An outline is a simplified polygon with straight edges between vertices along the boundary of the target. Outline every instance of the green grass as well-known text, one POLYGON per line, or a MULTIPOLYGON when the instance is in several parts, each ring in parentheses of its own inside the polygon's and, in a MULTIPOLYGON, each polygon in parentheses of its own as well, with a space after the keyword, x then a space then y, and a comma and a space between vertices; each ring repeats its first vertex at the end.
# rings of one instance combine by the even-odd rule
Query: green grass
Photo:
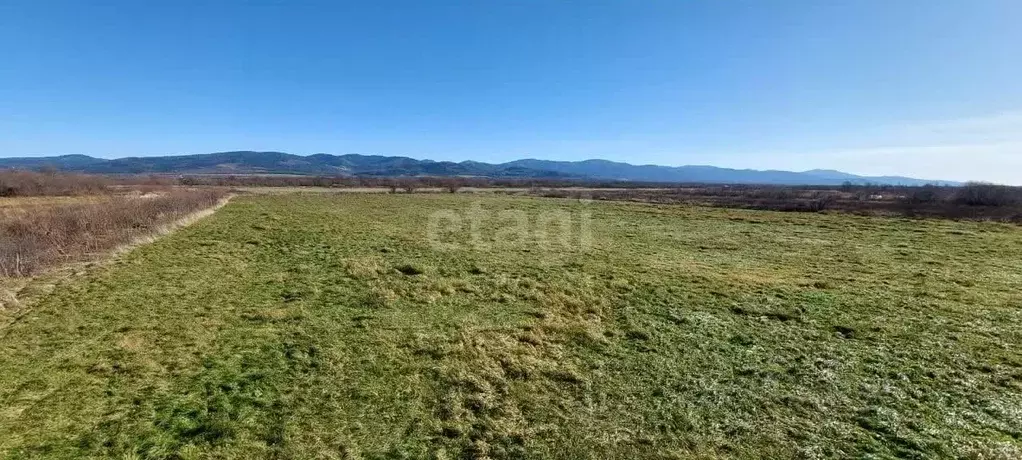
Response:
MULTIPOLYGON (((1007 225, 799 214, 493 196, 336 194, 239 197, 217 214, 60 287, 0 333, 0 455, 7 457, 240 458, 701 458, 939 457, 1018 458, 1022 447, 1022 228, 1007 225), (430 213, 443 209, 497 216, 500 210, 523 210, 531 219, 561 211, 579 221, 588 213, 591 244, 546 249, 533 238, 498 241, 509 221, 484 220, 474 244, 432 246, 427 231, 430 213)), ((471 241, 467 219, 464 228, 445 235, 444 242, 471 241)))

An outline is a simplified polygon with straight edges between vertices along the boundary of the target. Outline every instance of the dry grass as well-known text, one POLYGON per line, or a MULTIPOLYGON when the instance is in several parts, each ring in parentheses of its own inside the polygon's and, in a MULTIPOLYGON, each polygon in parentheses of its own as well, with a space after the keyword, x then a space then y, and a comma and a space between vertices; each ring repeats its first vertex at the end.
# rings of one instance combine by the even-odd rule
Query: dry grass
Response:
POLYGON ((92 253, 109 250, 138 238, 158 232, 160 228, 190 213, 213 206, 224 197, 225 192, 211 189, 192 190, 172 189, 157 193, 134 195, 86 196, 73 199, 35 198, 7 199, 0 203, 0 277, 18 277, 32 275, 44 268, 85 257, 92 253))

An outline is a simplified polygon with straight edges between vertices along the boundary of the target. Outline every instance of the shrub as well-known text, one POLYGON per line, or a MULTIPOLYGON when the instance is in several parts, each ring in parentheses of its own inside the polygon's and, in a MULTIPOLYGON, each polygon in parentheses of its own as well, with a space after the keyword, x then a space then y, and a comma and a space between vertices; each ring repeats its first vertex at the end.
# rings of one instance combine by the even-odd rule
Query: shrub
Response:
POLYGON ((7 208, 0 214, 0 276, 24 276, 33 274, 46 267, 76 259, 93 252, 108 250, 144 235, 149 234, 189 213, 215 205, 224 195, 223 191, 209 189, 199 190, 173 190, 153 195, 109 196, 99 200, 31 209, 7 208))
POLYGON ((1022 204, 1022 188, 983 183, 969 183, 960 188, 954 196, 953 201, 957 204, 972 206, 1009 206, 1022 204))
POLYGON ((68 196, 100 193, 108 190, 113 181, 105 177, 77 174, 70 174, 58 173, 53 171, 37 172, 18 170, 0 170, 0 197, 37 196, 68 196))
POLYGON ((822 196, 811 200, 806 203, 806 210, 810 212, 821 212, 829 208, 832 204, 836 202, 835 197, 827 195, 828 196, 822 196))
POLYGON ((925 186, 914 190, 906 196, 905 200, 909 203, 914 204, 924 204, 935 203, 941 200, 939 193, 937 188, 930 186, 925 186))

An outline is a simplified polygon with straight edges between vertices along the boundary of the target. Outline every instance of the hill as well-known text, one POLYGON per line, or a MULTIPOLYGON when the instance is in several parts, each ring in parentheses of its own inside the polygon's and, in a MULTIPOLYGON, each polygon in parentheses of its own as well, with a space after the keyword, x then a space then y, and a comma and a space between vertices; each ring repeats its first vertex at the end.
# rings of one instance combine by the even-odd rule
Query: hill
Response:
POLYGON ((593 179, 650 182, 691 183, 732 183, 798 185, 838 185, 846 182, 899 185, 956 184, 948 181, 927 180, 895 176, 869 177, 828 170, 815 170, 800 172, 769 170, 733 169, 708 166, 681 166, 639 165, 595 159, 575 162, 528 159, 496 164, 473 161, 456 162, 421 160, 406 157, 350 154, 343 155, 317 154, 306 156, 277 152, 234 151, 205 154, 173 156, 131 157, 107 160, 83 155, 45 157, 0 158, 0 168, 38 169, 49 166, 66 171, 107 174, 289 174, 343 176, 350 175, 405 176, 461 176, 593 179))

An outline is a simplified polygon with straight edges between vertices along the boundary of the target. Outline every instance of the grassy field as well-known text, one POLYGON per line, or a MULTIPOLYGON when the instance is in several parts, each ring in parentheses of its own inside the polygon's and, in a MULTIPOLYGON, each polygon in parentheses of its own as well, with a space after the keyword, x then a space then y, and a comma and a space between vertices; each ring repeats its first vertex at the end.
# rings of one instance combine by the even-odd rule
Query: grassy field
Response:
POLYGON ((238 197, 218 213, 52 291, 16 322, 0 330, 0 455, 7 457, 240 458, 742 458, 931 457, 1019 458, 1022 446, 1022 228, 1005 224, 910 220, 495 196, 330 194, 238 197), (570 236, 561 244, 559 219, 570 219, 570 236))

